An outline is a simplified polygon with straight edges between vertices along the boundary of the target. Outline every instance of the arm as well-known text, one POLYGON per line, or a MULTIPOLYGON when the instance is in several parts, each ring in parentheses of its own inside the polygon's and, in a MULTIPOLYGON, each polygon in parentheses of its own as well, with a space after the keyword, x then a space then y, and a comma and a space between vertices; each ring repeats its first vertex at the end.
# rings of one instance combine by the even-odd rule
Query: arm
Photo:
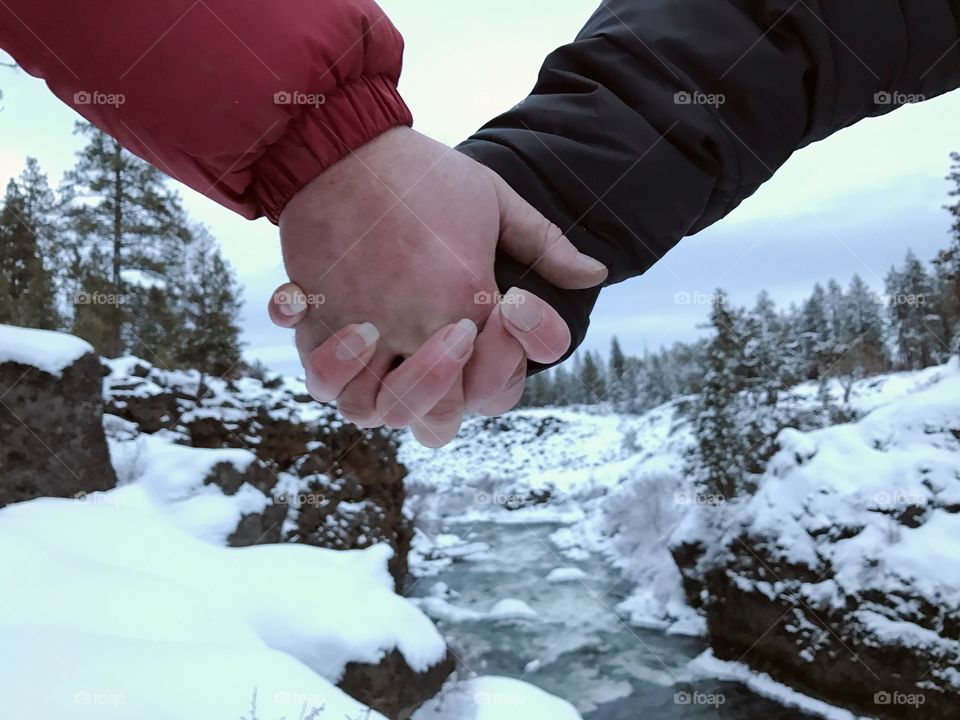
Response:
MULTIPOLYGON (((563 229, 580 250, 603 261, 610 268, 610 284, 644 273, 684 236, 693 234, 724 217, 768 179, 798 149, 865 118, 891 111, 903 97, 930 98, 960 86, 960 0, 606 0, 573 42, 548 56, 531 96, 478 131, 458 149, 495 170, 534 207, 563 229)), ((498 286, 522 285, 544 299, 564 316, 573 335, 573 349, 582 341, 599 290, 565 291, 551 286, 510 259, 500 255, 497 266, 498 286)))
POLYGON ((403 40, 373 0, 203 0, 165 0, 161 2, 9 0, 0 4, 0 43, 28 72, 44 79, 56 95, 140 157, 214 200, 250 219, 265 215, 274 223, 291 197, 340 158, 391 128, 413 122, 396 88, 402 64, 403 40))

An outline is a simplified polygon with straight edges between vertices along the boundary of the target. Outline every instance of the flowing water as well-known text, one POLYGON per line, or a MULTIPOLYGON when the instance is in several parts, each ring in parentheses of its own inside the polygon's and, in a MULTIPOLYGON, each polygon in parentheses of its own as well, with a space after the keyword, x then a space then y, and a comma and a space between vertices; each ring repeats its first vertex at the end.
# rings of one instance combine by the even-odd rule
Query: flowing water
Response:
POLYGON ((508 597, 524 601, 535 611, 536 617, 506 620, 456 618, 438 623, 465 667, 479 674, 521 678, 577 705, 585 720, 696 720, 703 718, 728 718, 732 720, 795 720, 812 717, 756 695, 740 684, 713 680, 694 680, 686 664, 708 647, 702 639, 671 635, 629 626, 614 609, 631 588, 618 571, 596 557, 576 563, 560 555, 548 538, 558 526, 550 523, 511 525, 485 524, 454 526, 451 530, 469 541, 489 544, 489 550, 457 561, 436 577, 413 582, 408 594, 415 597, 427 596, 435 582, 442 581, 455 593, 448 601, 457 607, 486 613, 497 601, 508 597), (550 584, 543 579, 554 567, 580 567, 587 575, 579 580, 550 584))

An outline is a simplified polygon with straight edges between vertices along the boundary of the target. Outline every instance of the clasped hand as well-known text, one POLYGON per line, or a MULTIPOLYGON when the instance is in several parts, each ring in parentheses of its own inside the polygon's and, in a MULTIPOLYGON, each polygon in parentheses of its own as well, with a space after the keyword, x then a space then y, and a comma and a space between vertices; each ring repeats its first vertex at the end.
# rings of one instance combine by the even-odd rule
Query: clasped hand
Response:
POLYGON ((608 273, 601 263, 581 253, 552 225, 510 188, 496 173, 466 156, 408 128, 395 128, 355 151, 322 174, 290 201, 279 220, 284 261, 291 282, 276 290, 268 306, 272 320, 280 326, 296 328, 296 345, 305 371, 308 391, 319 401, 336 401, 342 416, 360 426, 410 427, 418 441, 433 448, 446 444, 458 433, 465 411, 497 416, 515 406, 522 393, 528 360, 550 364, 564 355, 571 341, 568 328, 556 311, 532 293, 514 288, 501 298, 494 277, 494 258, 498 247, 558 287, 578 290, 600 284, 608 273))

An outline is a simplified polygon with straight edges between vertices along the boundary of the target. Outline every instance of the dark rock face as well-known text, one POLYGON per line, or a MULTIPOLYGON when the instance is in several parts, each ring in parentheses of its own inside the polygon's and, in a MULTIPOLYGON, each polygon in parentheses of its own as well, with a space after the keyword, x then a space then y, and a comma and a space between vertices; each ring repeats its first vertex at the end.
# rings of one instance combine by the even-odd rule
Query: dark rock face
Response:
POLYGON ((378 664, 348 663, 338 686, 348 694, 384 715, 391 720, 408 720, 423 702, 439 692, 448 676, 455 670, 456 662, 453 652, 449 652, 444 660, 422 673, 416 673, 408 666, 400 653, 395 650, 386 655, 378 664))
POLYGON ((802 692, 881 720, 896 720, 921 717, 932 720, 960 719, 960 695, 947 676, 960 666, 960 608, 947 604, 934 606, 918 594, 873 592, 845 593, 836 599, 834 570, 828 561, 815 568, 785 562, 774 549, 777 539, 744 533, 707 552, 688 543, 673 548, 674 558, 683 575, 688 601, 705 609, 712 650, 719 659, 743 662, 802 692), (882 628, 888 620, 894 634, 876 630, 878 619, 882 628))
POLYGON ((364 548, 382 542, 389 543, 395 551, 389 567, 399 593, 407 572, 407 558, 413 533, 410 522, 403 514, 405 467, 396 460, 396 446, 390 436, 380 432, 366 432, 351 426, 343 426, 323 437, 322 449, 305 458, 298 470, 302 477, 327 478, 322 483, 317 480, 308 483, 297 519, 297 533, 300 542, 325 547, 340 549, 364 548))
MULTIPOLYGON (((379 430, 362 430, 340 421, 332 408, 322 408, 296 388, 286 388, 281 381, 225 381, 181 373, 167 373, 138 360, 123 373, 113 372, 105 383, 110 412, 139 425, 142 432, 166 431, 182 444, 202 448, 229 448, 249 450, 257 457, 243 470, 228 461, 212 466, 203 482, 234 496, 247 484, 265 494, 270 502, 261 512, 244 515, 227 541, 232 547, 292 541, 332 549, 359 549, 386 542, 395 550, 389 567, 399 593, 407 573, 412 527, 403 512, 405 467, 397 460, 397 446, 391 433, 379 430)), ((399 651, 393 650, 377 664, 349 663, 339 684, 344 691, 393 720, 406 720, 428 699, 437 693, 456 666, 453 654, 421 674, 411 669, 399 651)))
POLYGON ((0 465, 0 506, 42 496, 73 497, 86 493, 110 489, 117 483, 103 431, 102 369, 99 358, 88 353, 63 370, 60 378, 33 367, 14 363, 0 364, 0 465))

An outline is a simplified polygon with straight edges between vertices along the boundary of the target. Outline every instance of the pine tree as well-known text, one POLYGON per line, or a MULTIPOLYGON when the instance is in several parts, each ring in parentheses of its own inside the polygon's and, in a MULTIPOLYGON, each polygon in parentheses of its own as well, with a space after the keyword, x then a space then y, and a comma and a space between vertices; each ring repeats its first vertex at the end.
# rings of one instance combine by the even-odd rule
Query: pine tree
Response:
POLYGON ((623 352, 618 339, 614 336, 611 342, 611 348, 607 374, 609 384, 608 395, 616 410, 623 412, 631 412, 632 407, 636 400, 637 389, 636 384, 636 375, 633 371, 633 363, 629 363, 623 352))
POLYGON ((584 353, 580 379, 585 391, 585 397, 584 401, 588 404, 596 404, 602 402, 606 399, 606 383, 603 371, 603 363, 596 358, 590 351, 584 353))
MULTIPOLYGON (((78 123, 76 131, 88 137, 88 144, 79 152, 75 167, 67 173, 63 189, 69 206, 69 220, 77 240, 78 265, 83 265, 95 250, 110 262, 103 277, 109 284, 109 295, 119 298, 124 296, 129 284, 148 288, 164 276, 170 266, 176 262, 189 235, 178 196, 167 187, 164 176, 156 169, 123 149, 117 141, 86 123, 78 123)), ((121 305, 95 304, 83 311, 88 318, 98 312, 102 315, 99 323, 109 329, 109 340, 104 351, 114 357, 123 351, 123 325, 131 318, 121 305)))
POLYGON ((830 375, 839 378, 844 390, 844 403, 848 405, 853 384, 856 380, 888 369, 887 354, 884 339, 884 326, 878 303, 875 296, 860 276, 855 274, 852 279, 847 293, 842 296, 836 330, 839 356, 834 361, 830 375))
POLYGON ((775 304, 767 292, 763 290, 758 296, 754 309, 745 320, 744 352, 750 371, 750 386, 759 391, 763 401, 769 405, 776 405, 780 391, 784 387, 782 347, 783 332, 781 319, 777 313, 775 304))
POLYGON ((943 318, 938 314, 937 307, 940 303, 936 293, 936 285, 924 266, 913 252, 909 251, 900 270, 892 269, 887 278, 890 317, 900 364, 903 369, 912 370, 921 369, 943 361, 948 348, 943 318))
POLYGON ((573 381, 571 378, 570 372, 565 366, 561 365, 551 369, 551 394, 550 398, 551 404, 559 406, 566 406, 575 402, 572 398, 573 394, 572 387, 573 381))
POLYGON ((952 167, 947 179, 954 183, 949 195, 956 201, 944 207, 952 215, 951 242, 947 249, 940 252, 934 261, 937 275, 940 304, 939 310, 944 322, 948 337, 946 340, 955 353, 960 354, 960 153, 951 153, 952 167))
POLYGON ((61 321, 57 306, 55 277, 51 269, 53 263, 44 259, 52 254, 55 233, 54 212, 55 201, 46 179, 35 158, 28 158, 25 168, 17 180, 8 183, 0 215, 0 322, 42 329, 59 329, 61 321))
POLYGON ((798 320, 798 329, 802 362, 802 379, 809 380, 817 379, 829 369, 833 351, 833 340, 832 325, 828 312, 828 303, 827 294, 818 282, 814 287, 812 294, 802 306, 798 320))
POLYGON ((125 298, 112 294, 113 286, 109 278, 109 259, 94 246, 85 259, 77 257, 71 269, 71 276, 75 279, 74 313, 70 332, 88 341, 98 354, 105 355, 114 347, 114 329, 121 320, 122 311, 120 305, 125 298))
POLYGON ((241 353, 237 320, 241 305, 238 286, 232 270, 223 258, 213 239, 206 230, 200 228, 188 252, 188 274, 184 299, 184 324, 179 360, 181 364, 220 376, 226 375, 240 363, 241 353))
POLYGON ((742 339, 736 328, 742 322, 733 311, 727 307, 727 295, 722 291, 717 291, 709 320, 714 335, 706 347, 704 388, 692 410, 696 447, 691 470, 697 474, 708 491, 728 499, 737 495, 743 483, 746 470, 746 444, 743 433, 738 426, 739 394, 742 389, 740 379, 742 368, 742 339))

